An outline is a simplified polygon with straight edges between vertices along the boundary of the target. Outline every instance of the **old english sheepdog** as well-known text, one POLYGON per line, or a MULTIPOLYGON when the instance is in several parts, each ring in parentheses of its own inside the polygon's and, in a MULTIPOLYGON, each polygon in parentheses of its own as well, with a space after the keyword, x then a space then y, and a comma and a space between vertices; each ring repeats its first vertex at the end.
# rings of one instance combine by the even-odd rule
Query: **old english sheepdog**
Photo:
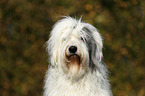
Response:
POLYGON ((112 96, 112 93, 110 89, 110 85, 107 78, 107 69, 105 65, 102 60, 103 55, 102 54, 102 49, 103 45, 102 43, 102 39, 96 28, 94 27, 90 24, 82 22, 80 18, 79 20, 69 17, 66 17, 61 20, 57 22, 54 26, 53 30, 51 31, 50 38, 47 42, 47 50, 49 54, 49 67, 46 76, 44 88, 44 92, 43 96, 112 96))

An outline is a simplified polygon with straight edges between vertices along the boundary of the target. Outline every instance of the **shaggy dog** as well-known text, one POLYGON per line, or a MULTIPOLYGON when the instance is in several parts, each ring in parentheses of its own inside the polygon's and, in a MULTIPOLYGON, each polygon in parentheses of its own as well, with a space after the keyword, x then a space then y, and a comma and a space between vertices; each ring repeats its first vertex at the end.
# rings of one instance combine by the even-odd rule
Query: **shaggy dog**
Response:
POLYGON ((112 96, 112 93, 110 89, 110 86, 107 79, 107 69, 105 65, 102 61, 102 48, 103 46, 101 37, 96 28, 91 25, 87 23, 82 22, 80 18, 80 21, 70 17, 65 17, 65 18, 57 22, 54 26, 53 30, 51 31, 50 38, 47 42, 47 50, 49 54, 49 64, 50 62, 49 68, 46 74, 45 84, 44 88, 44 92, 43 96, 112 96))

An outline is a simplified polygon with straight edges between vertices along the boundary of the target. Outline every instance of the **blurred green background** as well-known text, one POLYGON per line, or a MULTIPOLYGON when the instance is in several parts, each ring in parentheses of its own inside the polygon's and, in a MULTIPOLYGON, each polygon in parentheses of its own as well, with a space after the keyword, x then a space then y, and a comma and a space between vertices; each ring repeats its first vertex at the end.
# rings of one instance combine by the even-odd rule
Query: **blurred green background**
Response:
POLYGON ((48 39, 52 27, 57 20, 61 19, 61 16, 65 15, 69 15, 75 17, 79 17, 83 16, 83 21, 90 23, 99 29, 100 32, 104 38, 104 47, 103 51, 104 55, 104 60, 107 65, 110 72, 110 81, 112 88, 114 96, 145 96, 145 32, 145 0, 0 0, 0 96, 42 96, 44 83, 43 82, 46 70, 47 70, 48 64, 47 60, 48 56, 45 49, 44 44, 48 39))

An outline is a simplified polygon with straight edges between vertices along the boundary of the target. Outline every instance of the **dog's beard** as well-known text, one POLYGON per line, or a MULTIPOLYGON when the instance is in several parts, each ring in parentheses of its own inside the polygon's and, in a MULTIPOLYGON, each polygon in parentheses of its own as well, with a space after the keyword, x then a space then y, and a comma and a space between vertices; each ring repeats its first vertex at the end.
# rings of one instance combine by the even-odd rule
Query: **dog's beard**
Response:
POLYGON ((74 75, 78 73, 81 67, 81 63, 80 56, 76 54, 72 54, 74 55, 70 55, 68 58, 68 64, 69 70, 73 75, 74 73, 74 75))
POLYGON ((86 53, 84 57, 83 53, 80 53, 80 52, 77 54, 66 54, 66 50, 65 51, 64 50, 65 54, 60 58, 63 59, 64 63, 60 63, 64 65, 61 65, 64 73, 65 73, 69 80, 70 79, 75 80, 80 80, 83 76, 84 78, 84 73, 85 75, 88 71, 88 63, 89 61, 87 57, 85 56, 87 55, 86 53))

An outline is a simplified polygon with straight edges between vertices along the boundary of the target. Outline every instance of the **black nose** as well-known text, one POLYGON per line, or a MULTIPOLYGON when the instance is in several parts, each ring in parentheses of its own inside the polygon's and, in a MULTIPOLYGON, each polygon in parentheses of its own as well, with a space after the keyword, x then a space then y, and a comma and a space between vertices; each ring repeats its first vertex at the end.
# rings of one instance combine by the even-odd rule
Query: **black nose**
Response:
POLYGON ((75 53, 77 51, 77 47, 75 46, 70 46, 69 49, 70 54, 71 53, 75 53))

